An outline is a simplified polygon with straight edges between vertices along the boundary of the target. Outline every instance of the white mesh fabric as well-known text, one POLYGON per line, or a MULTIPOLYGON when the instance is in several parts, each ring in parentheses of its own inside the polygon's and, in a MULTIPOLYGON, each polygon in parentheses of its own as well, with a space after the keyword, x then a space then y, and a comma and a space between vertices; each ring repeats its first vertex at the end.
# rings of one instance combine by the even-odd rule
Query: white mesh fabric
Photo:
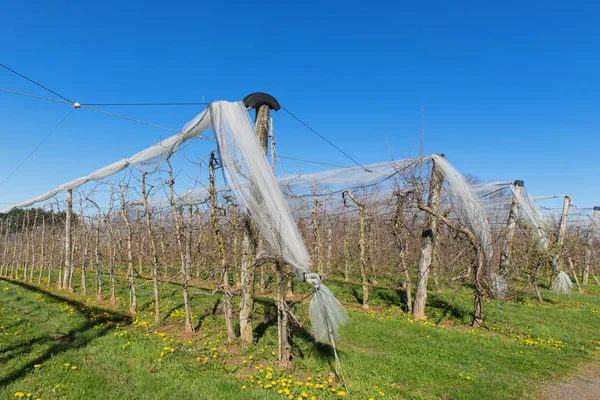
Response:
POLYGON ((552 283, 552 289, 556 294, 570 295, 572 288, 573 284, 569 277, 567 273, 563 271, 560 271, 552 283))
POLYGON ((309 256, 291 213, 287 207, 284 198, 253 129, 252 123, 243 103, 216 102, 209 106, 214 132, 217 139, 221 161, 227 182, 240 203, 248 209, 262 234, 275 250, 290 266, 298 279, 305 280, 313 286, 314 292, 309 311, 316 338, 322 341, 337 337, 340 325, 347 321, 346 311, 316 274, 311 272, 309 256))
POLYGON ((452 202, 459 217, 464 221, 479 240, 488 265, 492 262, 493 250, 491 236, 491 232, 484 208, 482 203, 475 192, 465 179, 444 157, 434 154, 433 159, 440 169, 448 182, 452 196, 452 202))
POLYGON ((511 184, 511 190, 519 203, 520 209, 525 215, 533 227, 535 232, 539 238, 541 244, 544 249, 548 249, 547 225, 536 206, 533 199, 523 187, 521 192, 521 196, 518 196, 511 184))

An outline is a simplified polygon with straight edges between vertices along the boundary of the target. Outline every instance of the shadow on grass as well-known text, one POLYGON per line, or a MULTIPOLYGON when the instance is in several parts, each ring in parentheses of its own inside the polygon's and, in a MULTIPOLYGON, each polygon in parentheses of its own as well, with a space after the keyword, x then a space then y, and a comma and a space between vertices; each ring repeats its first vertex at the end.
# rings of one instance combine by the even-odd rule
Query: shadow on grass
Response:
MULTIPOLYGON (((323 343, 316 341, 312 334, 303 326, 291 325, 289 338, 292 349, 293 356, 300 358, 310 357, 313 354, 320 360, 327 362, 332 369, 335 370, 335 359, 333 347, 329 344, 323 343), (313 345, 309 354, 305 354, 302 350, 299 340, 304 341, 313 345)), ((277 328, 277 307, 274 299, 258 298, 254 302, 260 304, 264 307, 264 312, 265 320, 257 325, 255 329, 256 337, 256 342, 261 339, 269 328, 273 327, 277 328)))
POLYGON ((453 305, 452 302, 449 302, 438 297, 429 297, 426 302, 427 307, 438 309, 442 312, 440 316, 437 320, 436 324, 439 324, 443 319, 448 319, 449 315, 454 319, 459 320, 463 320, 466 318, 472 318, 472 313, 466 311, 458 307, 453 305))
POLYGON ((76 300, 58 295, 26 283, 0 277, 0 280, 16 285, 31 292, 39 293, 56 302, 66 303, 73 307, 86 318, 86 322, 64 334, 49 333, 44 337, 39 337, 28 342, 12 347, 13 351, 17 349, 23 352, 30 350, 35 344, 54 343, 40 355, 14 371, 0 378, 0 387, 4 387, 21 378, 33 369, 34 365, 41 364, 55 355, 65 351, 85 347, 94 339, 103 336, 115 328, 108 323, 130 324, 132 320, 130 316, 94 306, 89 306, 76 300), (96 329, 97 325, 102 327, 96 329))

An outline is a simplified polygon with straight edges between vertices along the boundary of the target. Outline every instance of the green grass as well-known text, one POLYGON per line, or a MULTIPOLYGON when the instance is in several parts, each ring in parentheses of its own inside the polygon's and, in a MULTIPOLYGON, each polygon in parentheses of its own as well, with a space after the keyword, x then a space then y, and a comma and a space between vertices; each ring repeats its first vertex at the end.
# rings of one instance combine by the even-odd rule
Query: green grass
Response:
MULTIPOLYGON (((193 299, 194 320, 199 332, 189 336, 181 332, 182 318, 179 286, 166 284, 161 293, 164 320, 153 327, 151 315, 151 287, 148 283, 139 289, 141 310, 133 319, 127 315, 127 291, 120 285, 118 305, 56 290, 51 291, 21 282, 1 279, 0 287, 0 398, 13 398, 17 391, 44 399, 285 399, 288 395, 277 391, 288 389, 295 400, 304 393, 317 398, 339 398, 338 392, 346 390, 339 382, 327 382, 334 368, 330 347, 313 343, 304 327, 294 331, 295 370, 285 371, 276 369, 276 327, 272 324, 273 302, 268 298, 259 299, 256 318, 257 343, 249 347, 227 343, 220 311, 219 297, 194 294, 193 299), (292 385, 281 387, 281 378, 290 379, 292 385), (272 381, 276 381, 275 387, 264 389, 272 381), (314 388, 317 382, 325 385, 323 389, 314 388)), ((347 382, 348 398, 477 399, 533 398, 539 385, 573 371, 582 363, 594 361, 600 344, 600 289, 596 286, 587 286, 585 295, 574 293, 571 300, 544 292, 545 304, 538 304, 531 299, 514 302, 489 301, 484 307, 485 326, 477 331, 468 327, 473 295, 466 287, 457 292, 430 293, 427 323, 413 321, 402 310, 402 292, 388 288, 373 288, 371 296, 372 312, 359 311, 356 295, 357 286, 332 281, 329 286, 350 309, 351 323, 343 329, 338 349, 347 382)), ((304 321, 306 303, 295 306, 295 313, 304 321)))

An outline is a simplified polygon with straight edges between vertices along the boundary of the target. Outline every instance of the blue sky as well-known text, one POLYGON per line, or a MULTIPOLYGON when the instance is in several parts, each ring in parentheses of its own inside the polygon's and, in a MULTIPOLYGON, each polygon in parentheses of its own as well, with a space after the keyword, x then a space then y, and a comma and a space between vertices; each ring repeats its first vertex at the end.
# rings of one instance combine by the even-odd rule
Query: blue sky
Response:
MULTIPOLYGON (((250 92, 263 91, 273 94, 283 105, 364 164, 388 159, 391 150, 395 158, 418 155, 422 105, 425 110, 425 153, 442 152, 461 172, 472 174, 485 181, 523 179, 533 195, 570 193, 578 207, 600 205, 598 149, 600 144, 600 26, 597 22, 600 6, 592 2, 485 2, 465 1, 443 2, 226 2, 171 2, 162 7, 139 1, 107 2, 10 2, 3 5, 0 17, 0 61, 71 99, 83 103, 122 102, 186 102, 241 99, 250 92)), ((25 199, 140 150, 171 133, 77 109, 66 121, 8 181, 0 186, 0 203, 11 203, 25 199)), ((0 93, 0 182, 69 111, 69 107, 0 93)), ((347 165, 352 163, 281 111, 274 115, 280 154, 347 165)), ((200 111, 202 107, 109 108, 113 111, 177 129, 200 111)), ((4 70, 0 70, 0 88, 42 95, 49 94, 4 70)), ((303 168, 311 171, 322 167, 281 161, 288 168, 303 168)))

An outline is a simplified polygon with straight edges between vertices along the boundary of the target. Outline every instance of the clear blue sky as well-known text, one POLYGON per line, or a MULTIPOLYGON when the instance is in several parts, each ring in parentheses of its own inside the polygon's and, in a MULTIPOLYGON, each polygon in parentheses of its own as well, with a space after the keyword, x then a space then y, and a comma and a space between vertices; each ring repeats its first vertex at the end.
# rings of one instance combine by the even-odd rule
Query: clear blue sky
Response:
MULTIPOLYGON (((190 2, 184 6, 172 1, 161 7, 142 1, 106 2, 6 2, 0 16, 0 61, 77 102, 171 102, 237 100, 254 91, 267 92, 362 163, 388 160, 390 149, 396 158, 418 154, 422 105, 425 109, 425 153, 442 152, 462 173, 470 173, 485 181, 523 179, 533 195, 570 193, 578 207, 600 205, 599 173, 600 123, 600 4, 591 1, 489 2, 464 1, 316 2, 190 2)), ((0 187, 0 203, 20 201, 135 152, 169 135, 169 133, 77 109, 16 174, 0 187)), ((68 107, 0 93, 0 182, 68 112, 68 107)), ((282 112, 275 115, 279 154, 347 165, 352 163, 282 112)), ((201 111, 201 107, 173 108, 110 108, 116 112, 176 128, 201 111)), ((0 88, 47 95, 44 91, 0 69, 0 88)), ((306 164, 307 171, 320 168, 306 164)))

